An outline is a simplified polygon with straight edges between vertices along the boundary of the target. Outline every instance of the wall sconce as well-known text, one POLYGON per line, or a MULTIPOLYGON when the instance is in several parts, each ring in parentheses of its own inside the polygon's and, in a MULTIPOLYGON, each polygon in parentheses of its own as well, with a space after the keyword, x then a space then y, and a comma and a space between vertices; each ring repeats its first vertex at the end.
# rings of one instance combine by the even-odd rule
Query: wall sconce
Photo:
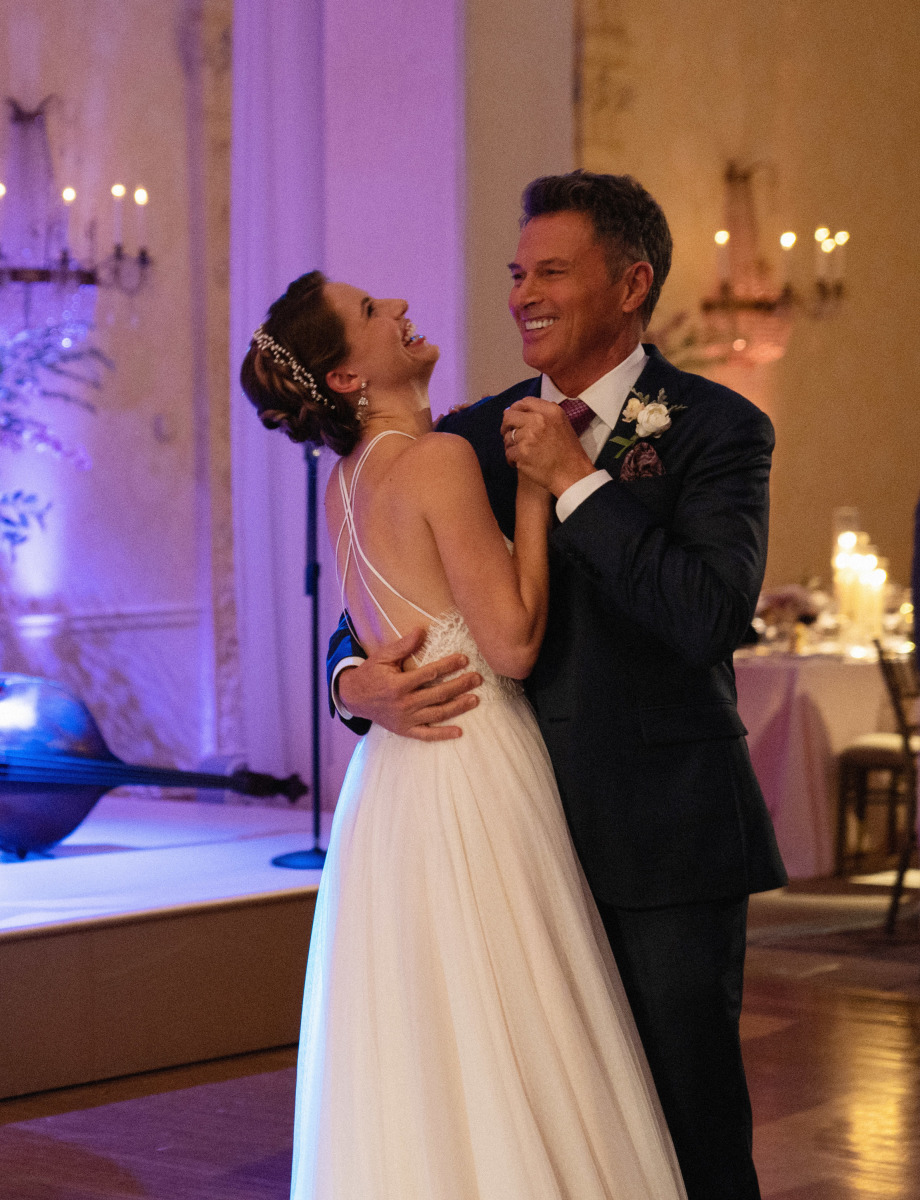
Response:
POLYGON ((35 110, 28 110, 10 98, 10 143, 4 179, 0 186, 0 322, 6 335, 40 326, 58 325, 63 328, 74 319, 77 310, 93 309, 94 295, 88 295, 86 289, 111 288, 134 296, 146 282, 151 264, 147 241, 147 206, 150 198, 144 188, 137 188, 133 196, 139 247, 133 255, 126 252, 123 237, 123 212, 127 190, 121 183, 112 187, 113 250, 104 258, 97 258, 93 235, 82 255, 74 252, 73 213, 81 198, 70 184, 59 191, 55 183, 45 115, 52 97, 47 97, 35 110))
POLYGON ((699 303, 704 322, 697 353, 703 361, 738 362, 753 366, 778 360, 784 354, 794 321, 799 312, 814 318, 825 318, 837 311, 844 295, 843 274, 849 233, 822 227, 815 231, 814 283, 807 293, 797 292, 790 280, 790 256, 799 239, 791 230, 780 237, 782 267, 779 280, 769 261, 761 253, 751 180, 756 167, 743 169, 730 162, 725 173, 725 226, 715 234, 718 281, 716 289, 699 303))

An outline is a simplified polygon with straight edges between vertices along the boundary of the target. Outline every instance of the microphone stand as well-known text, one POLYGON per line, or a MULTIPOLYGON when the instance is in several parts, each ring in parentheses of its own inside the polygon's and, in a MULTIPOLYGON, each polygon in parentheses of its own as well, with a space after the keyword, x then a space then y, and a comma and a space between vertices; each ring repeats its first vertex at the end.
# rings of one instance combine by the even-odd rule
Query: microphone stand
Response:
POLYGON ((297 869, 322 870, 327 854, 320 847, 321 790, 320 775, 320 689, 319 634, 319 584, 320 564, 318 558, 317 532, 318 522, 317 487, 319 447, 308 446, 304 449, 307 468, 307 500, 305 594, 311 598, 311 656, 312 752, 313 848, 279 855, 271 860, 273 865, 297 869))

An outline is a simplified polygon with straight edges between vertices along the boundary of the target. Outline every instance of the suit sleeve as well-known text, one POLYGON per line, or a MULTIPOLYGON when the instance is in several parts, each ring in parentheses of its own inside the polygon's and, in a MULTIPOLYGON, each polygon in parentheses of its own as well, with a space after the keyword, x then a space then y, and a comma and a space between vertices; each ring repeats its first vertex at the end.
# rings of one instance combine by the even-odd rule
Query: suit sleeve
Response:
POLYGON ((742 641, 753 616, 765 569, 768 525, 768 477, 774 437, 769 419, 746 401, 733 418, 697 436, 697 447, 683 478, 670 520, 662 524, 622 482, 610 481, 587 498, 553 533, 553 545, 585 572, 620 612, 674 650, 691 666, 707 666, 728 658, 742 641))
MULTIPOLYGON (((337 665, 348 658, 367 658, 366 652, 354 636, 343 613, 336 629, 330 639, 326 662, 328 697, 331 717, 337 716, 337 711, 333 699, 332 689, 337 665)), ((372 723, 362 718, 353 717, 348 719, 341 717, 345 725, 353 732, 360 736, 366 734, 372 723)))

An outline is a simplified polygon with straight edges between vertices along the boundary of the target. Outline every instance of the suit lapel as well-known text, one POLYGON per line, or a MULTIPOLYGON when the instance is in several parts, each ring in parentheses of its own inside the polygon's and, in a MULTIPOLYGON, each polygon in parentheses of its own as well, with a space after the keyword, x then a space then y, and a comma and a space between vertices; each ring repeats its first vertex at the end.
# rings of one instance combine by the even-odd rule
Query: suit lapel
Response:
MULTIPOLYGON (((669 405, 678 402, 679 381, 681 373, 665 359, 654 345, 645 343, 644 348, 649 358, 632 390, 649 396, 653 402, 657 399, 659 391, 664 388, 669 405)), ((635 433, 635 422, 628 422, 623 419, 624 405, 617 422, 595 463, 596 470, 606 469, 614 479, 618 479, 625 451, 621 443, 614 442, 614 438, 631 439, 635 433), (616 457, 623 450, 623 455, 616 457)))

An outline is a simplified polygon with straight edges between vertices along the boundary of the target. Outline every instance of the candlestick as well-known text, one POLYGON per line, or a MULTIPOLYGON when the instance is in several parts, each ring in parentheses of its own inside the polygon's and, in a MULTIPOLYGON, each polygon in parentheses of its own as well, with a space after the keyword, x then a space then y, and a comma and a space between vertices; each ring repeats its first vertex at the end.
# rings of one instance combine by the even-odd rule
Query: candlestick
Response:
POLYGON ((126 189, 123 184, 117 183, 110 189, 113 197, 113 242, 117 248, 123 245, 122 231, 123 205, 126 189))
POLYGON ((827 272, 828 263, 826 255, 822 252, 822 244, 829 236, 830 232, 827 227, 820 227, 814 232, 815 246, 815 270, 816 280, 820 283, 825 281, 827 272))
POLYGON ((834 235, 834 241, 836 245, 836 249, 833 256, 834 274, 834 281, 841 284, 843 280, 846 257, 846 244, 848 243, 850 235, 847 231, 840 231, 834 235))
POLYGON ((67 222, 65 228, 65 247, 68 252, 72 252, 75 246, 75 240, 74 221, 73 214, 75 210, 74 206, 77 194, 73 187, 67 186, 62 190, 62 198, 67 210, 67 222))
POLYGON ((145 250, 148 244, 147 233, 147 207, 149 200, 148 192, 142 187, 137 187, 134 193, 137 239, 139 250, 145 250))
POLYGON ((715 235, 714 239, 717 245, 717 267, 720 284, 728 284, 730 280, 730 265, 728 244, 731 236, 727 230, 719 230, 715 235))
POLYGON ((782 234, 780 238, 780 243, 782 248, 781 263, 781 283, 784 288, 790 283, 790 257, 789 253, 797 241, 795 232, 788 231, 782 234))

